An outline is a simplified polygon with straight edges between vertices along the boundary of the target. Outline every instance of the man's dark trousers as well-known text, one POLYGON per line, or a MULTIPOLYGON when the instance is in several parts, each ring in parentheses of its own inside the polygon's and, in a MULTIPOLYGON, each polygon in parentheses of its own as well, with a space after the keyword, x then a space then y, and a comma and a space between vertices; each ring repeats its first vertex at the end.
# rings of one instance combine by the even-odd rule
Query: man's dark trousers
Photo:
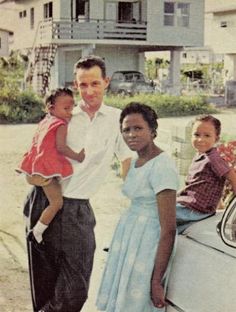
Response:
MULTIPOLYGON (((81 310, 87 298, 89 285, 90 276, 92 270, 95 247, 95 239, 94 234, 95 218, 92 209, 88 200, 64 198, 63 208, 60 210, 43 235, 43 243, 39 244, 31 240, 27 240, 29 267, 31 290, 34 312, 38 311, 41 309, 46 312, 77 312, 81 310)), ((27 198, 24 209, 24 215, 30 218, 31 229, 38 220, 43 210, 48 205, 48 201, 41 187, 34 187, 32 191, 27 198)))

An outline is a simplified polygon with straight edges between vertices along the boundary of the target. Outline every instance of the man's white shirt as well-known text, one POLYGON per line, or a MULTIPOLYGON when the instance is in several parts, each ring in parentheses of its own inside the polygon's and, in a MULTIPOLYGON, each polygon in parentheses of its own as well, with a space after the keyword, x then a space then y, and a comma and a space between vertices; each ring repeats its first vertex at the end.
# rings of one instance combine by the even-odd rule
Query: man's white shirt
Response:
POLYGON ((88 114, 79 108, 76 108, 77 112, 73 116, 68 126, 67 143, 75 152, 79 152, 83 147, 85 150, 85 160, 81 163, 70 159, 73 167, 73 174, 71 178, 62 181, 63 196, 70 198, 85 199, 89 199, 97 190, 105 178, 110 169, 111 162, 115 154, 120 161, 132 157, 132 153, 123 140, 120 130, 119 120, 121 111, 119 109, 107 106, 102 104, 92 120, 89 118, 88 114))

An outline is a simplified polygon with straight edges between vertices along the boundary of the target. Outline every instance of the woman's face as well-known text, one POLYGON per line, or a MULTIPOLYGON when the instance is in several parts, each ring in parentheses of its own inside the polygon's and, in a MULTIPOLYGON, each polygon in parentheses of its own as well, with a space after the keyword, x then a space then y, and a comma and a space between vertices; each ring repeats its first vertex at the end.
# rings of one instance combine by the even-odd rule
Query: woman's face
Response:
POLYGON ((123 120, 121 129, 124 140, 131 150, 138 152, 143 150, 153 143, 154 136, 153 133, 148 124, 144 119, 142 115, 143 114, 136 113, 132 113, 134 114, 127 115, 123 120))

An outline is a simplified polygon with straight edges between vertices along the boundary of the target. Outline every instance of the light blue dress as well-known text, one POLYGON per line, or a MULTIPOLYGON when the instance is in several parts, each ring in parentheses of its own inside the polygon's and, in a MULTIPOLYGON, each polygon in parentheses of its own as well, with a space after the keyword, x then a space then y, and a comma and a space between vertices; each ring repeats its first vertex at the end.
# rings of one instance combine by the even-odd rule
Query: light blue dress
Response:
MULTIPOLYGON (((163 153, 150 160, 141 167, 135 168, 135 160, 133 160, 122 190, 131 200, 131 204, 128 210, 121 217, 115 231, 109 251, 109 253, 97 299, 97 306, 99 310, 110 312, 151 312, 164 311, 154 307, 150 299, 151 283, 151 278, 158 244, 160 235, 160 228, 156 198, 156 194, 163 190, 168 189, 178 190, 178 179, 174 163, 164 151, 163 153)), ((170 265, 169 263, 165 278, 167 277, 170 265)))

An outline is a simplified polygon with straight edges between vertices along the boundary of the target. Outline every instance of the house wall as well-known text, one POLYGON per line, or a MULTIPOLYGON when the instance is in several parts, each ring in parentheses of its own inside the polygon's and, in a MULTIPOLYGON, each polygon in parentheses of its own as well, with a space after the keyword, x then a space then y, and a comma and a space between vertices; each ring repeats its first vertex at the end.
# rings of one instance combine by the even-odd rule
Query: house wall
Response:
MULTIPOLYGON (((188 0, 187 2, 190 3, 190 23, 189 27, 168 26, 164 26, 164 0, 148 0, 147 11, 148 16, 147 33, 149 43, 158 42, 158 45, 177 46, 199 46, 203 45, 204 19, 204 0, 188 0)), ((173 2, 186 2, 182 0, 181 0, 177 0, 173 2)))
POLYGON ((11 24, 11 28, 14 32, 14 42, 12 48, 15 49, 24 49, 31 48, 34 42, 35 35, 39 22, 43 20, 44 8, 44 4, 53 1, 53 18, 58 19, 60 18, 62 10, 66 9, 63 5, 66 3, 61 0, 62 2, 60 6, 60 0, 25 0, 23 1, 17 1, 14 5, 14 17, 12 16, 15 22, 11 24), (30 9, 34 7, 34 27, 32 30, 30 27, 30 9), (26 10, 26 17, 20 18, 19 13, 26 10))
POLYGON ((9 37, 9 33, 6 31, 0 29, 0 56, 8 56, 9 54, 9 47, 8 43, 9 37))
MULTIPOLYGON (((147 39, 149 44, 154 45, 155 43, 159 46, 201 46, 203 42, 204 14, 204 0, 188 0, 191 9, 190 16, 190 27, 163 26, 164 0, 143 0, 141 3, 142 10, 141 19, 143 21, 147 21, 147 39)), ((15 22, 13 26, 14 28, 15 39, 13 48, 16 49, 30 48, 33 44, 36 30, 39 22, 43 20, 43 5, 50 0, 18 0, 15 5, 15 22), (30 8, 34 7, 35 16, 34 29, 30 29, 30 8), (27 10, 27 16, 23 18, 19 18, 19 12, 23 10, 27 10)), ((66 19, 71 17, 71 8, 70 1, 66 0, 52 0, 53 4, 53 17, 55 20, 62 19, 66 19)), ((90 19, 105 19, 105 5, 108 0, 92 0, 90 3, 90 19)), ((184 2, 184 0, 176 0, 173 2, 184 2)), ((118 0, 114 0, 113 2, 118 2, 118 0)))
POLYGON ((105 58, 106 65, 107 69, 107 76, 111 76, 114 71, 121 70, 139 70, 139 59, 138 50, 134 48, 123 47, 121 46, 116 47, 112 46, 108 47, 101 47, 103 46, 95 48, 95 53, 105 58))
POLYGON ((54 13, 59 17, 57 18, 63 18, 70 19, 71 17, 71 10, 70 1, 66 0, 57 0, 58 5, 55 5, 55 10, 57 10, 59 11, 54 13))
MULTIPOLYGON (((93 54, 99 55, 105 59, 107 71, 107 76, 111 76, 114 71, 121 70, 139 70, 144 72, 143 68, 143 64, 141 64, 140 59, 144 60, 143 59, 143 53, 139 54, 137 49, 129 48, 125 48, 120 46, 116 47, 106 47, 98 46, 93 50, 93 54)), ((82 45, 77 47, 77 49, 61 48, 58 49, 57 57, 57 61, 56 61, 52 71, 52 75, 51 75, 54 80, 52 80, 51 85, 54 88, 58 86, 62 86, 65 84, 71 84, 73 80, 73 69, 74 65, 83 54, 83 52, 86 47, 82 45), (56 64, 60 64, 59 66, 56 64)))
POLYGON ((212 46, 215 53, 236 53, 236 43, 235 39, 236 21, 236 4, 235 6, 235 11, 229 13, 229 12, 214 14, 208 14, 208 25, 210 22, 212 27, 208 28, 208 32, 206 35, 206 44, 212 46), (226 27, 221 27, 224 26, 226 27))

